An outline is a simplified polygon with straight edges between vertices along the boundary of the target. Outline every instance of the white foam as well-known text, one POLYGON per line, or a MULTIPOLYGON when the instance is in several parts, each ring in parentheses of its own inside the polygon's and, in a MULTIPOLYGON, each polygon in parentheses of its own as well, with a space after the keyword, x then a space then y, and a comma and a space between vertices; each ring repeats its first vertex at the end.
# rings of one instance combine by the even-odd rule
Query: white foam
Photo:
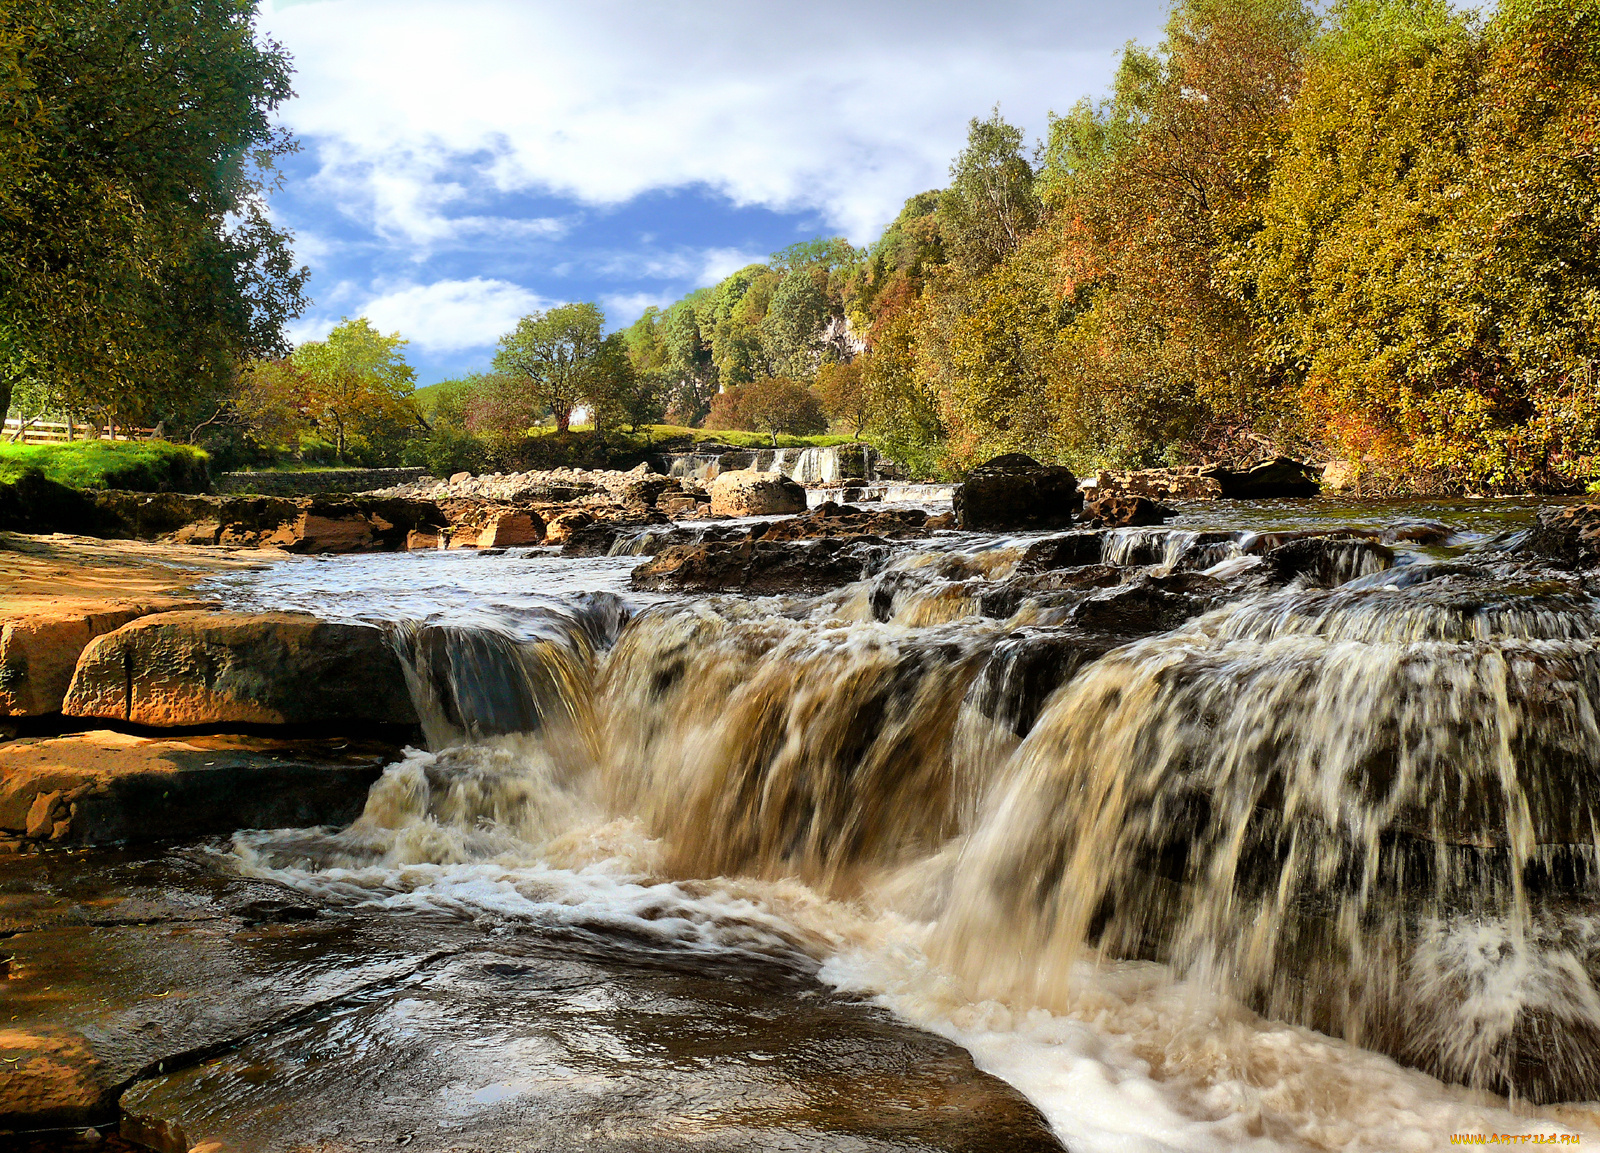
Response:
MULTIPOLYGON (((1140 963, 1080 965, 1064 1012, 969 998, 959 980, 930 961, 927 946, 939 927, 884 909, 825 898, 797 881, 667 879, 659 875, 664 850, 634 818, 580 820, 580 805, 545 790, 544 803, 579 823, 561 830, 530 820, 519 826, 536 844, 483 820, 462 829, 425 816, 365 827, 323 836, 292 831, 242 834, 235 844, 237 866, 332 900, 406 913, 446 914, 479 921, 491 929, 517 924, 622 933, 645 948, 820 960, 819 979, 843 992, 870 996, 908 1023, 962 1044, 981 1068, 1011 1083, 1037 1106, 1073 1153, 1211 1153, 1222 1150, 1346 1150, 1403 1153, 1444 1148, 1452 1133, 1600 1136, 1600 1106, 1512 1110, 1503 1099, 1453 1086, 1336 1039, 1266 1019, 1197 986, 1174 982, 1162 966, 1140 963), (424 850, 443 856, 445 864, 417 859, 424 850)), ((416 782, 435 754, 416 753, 391 771, 390 801, 416 782)), ((878 886, 889 902, 894 887, 878 886)))

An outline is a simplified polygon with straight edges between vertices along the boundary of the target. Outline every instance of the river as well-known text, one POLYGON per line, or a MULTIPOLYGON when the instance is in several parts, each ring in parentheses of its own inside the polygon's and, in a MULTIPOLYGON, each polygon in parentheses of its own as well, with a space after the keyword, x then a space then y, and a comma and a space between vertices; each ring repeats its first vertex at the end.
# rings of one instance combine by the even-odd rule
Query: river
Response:
POLYGON ((1243 578, 1259 534, 1355 529, 1395 550, 1393 569, 1355 560, 1337 587, 1249 586, 1169 630, 1107 640, 1084 625, 1083 596, 1034 584, 1006 599, 1032 538, 949 533, 905 544, 884 573, 821 597, 673 596, 629 591, 633 555, 569 560, 540 549, 293 559, 212 580, 204 591, 237 609, 306 609, 327 618, 385 622, 403 654, 428 739, 385 773, 351 829, 247 832, 223 850, 231 870, 289 885, 320 903, 484 925, 593 926, 683 958, 802 969, 838 992, 872 998, 906 1023, 953 1041, 1036 1104, 1064 1146, 1079 1153, 1225 1150, 1437 1150, 1464 1133, 1600 1140, 1600 1070, 1600 920, 1595 920, 1600 680, 1595 601, 1575 583, 1509 581, 1493 548, 1535 514, 1528 501, 1351 502, 1185 503, 1170 526, 1112 534, 1104 561, 1214 583, 1243 578))

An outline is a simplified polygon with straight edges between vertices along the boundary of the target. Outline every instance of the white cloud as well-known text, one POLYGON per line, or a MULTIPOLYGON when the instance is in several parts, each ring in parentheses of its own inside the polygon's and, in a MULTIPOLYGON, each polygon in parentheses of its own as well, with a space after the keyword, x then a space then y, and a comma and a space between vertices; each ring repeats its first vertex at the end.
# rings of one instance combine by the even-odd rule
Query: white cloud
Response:
POLYGON ((666 308, 679 298, 673 293, 619 293, 602 295, 600 303, 606 315, 608 326, 613 329, 625 327, 638 319, 648 307, 666 308))
POLYGON ((311 141, 322 167, 319 187, 341 207, 385 237, 425 248, 461 244, 526 227, 478 211, 498 194, 551 193, 596 205, 620 203, 652 189, 710 186, 740 205, 816 210, 858 242, 868 240, 910 193, 941 184, 969 119, 1001 100, 1007 114, 1039 134, 1047 108, 1061 109, 1106 82, 1117 46, 1130 36, 1149 38, 1161 21, 1162 0, 1115 5, 1024 0, 1007 4, 882 2, 868 6, 828 0, 781 6, 706 0, 693 5, 645 5, 614 0, 336 0, 288 4, 265 7, 262 22, 296 56, 298 97, 283 112, 289 125, 311 141))
MULTIPOLYGON (((523 315, 561 303, 546 299, 508 281, 474 277, 466 280, 442 280, 430 284, 399 286, 373 295, 341 312, 345 316, 365 316, 382 332, 397 332, 411 342, 412 348, 424 354, 435 355, 491 346, 501 335, 511 330, 523 315)), ((326 314, 299 320, 287 333, 294 343, 324 338, 340 318, 326 314)))
POLYGON ((701 250, 681 249, 672 252, 646 251, 613 253, 602 257, 594 263, 593 270, 605 275, 628 280, 653 279, 690 282, 696 286, 713 284, 740 268, 769 259, 769 254, 724 247, 715 247, 701 250))

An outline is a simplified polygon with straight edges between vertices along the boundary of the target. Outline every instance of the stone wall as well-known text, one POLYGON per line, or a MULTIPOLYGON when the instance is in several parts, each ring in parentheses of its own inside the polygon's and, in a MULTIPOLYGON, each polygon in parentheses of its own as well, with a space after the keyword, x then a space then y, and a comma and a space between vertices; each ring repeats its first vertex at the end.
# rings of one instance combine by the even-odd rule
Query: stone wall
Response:
POLYGON ((378 469, 348 469, 294 472, 236 472, 219 474, 215 480, 215 491, 225 494, 251 494, 287 496, 327 493, 358 493, 385 489, 416 481, 425 474, 425 469, 418 467, 378 469))

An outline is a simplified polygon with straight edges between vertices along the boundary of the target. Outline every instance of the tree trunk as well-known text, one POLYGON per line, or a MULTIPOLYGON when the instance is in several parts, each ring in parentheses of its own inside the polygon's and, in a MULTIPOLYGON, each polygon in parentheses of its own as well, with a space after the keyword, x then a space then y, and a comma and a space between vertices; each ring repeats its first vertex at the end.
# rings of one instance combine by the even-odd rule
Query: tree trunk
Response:
POLYGON ((571 418, 571 406, 558 405, 553 408, 556 417, 558 433, 565 435, 569 431, 571 418))
POLYGON ((12 380, 8 377, 0 376, 0 428, 3 428, 4 422, 9 413, 14 386, 12 380))

